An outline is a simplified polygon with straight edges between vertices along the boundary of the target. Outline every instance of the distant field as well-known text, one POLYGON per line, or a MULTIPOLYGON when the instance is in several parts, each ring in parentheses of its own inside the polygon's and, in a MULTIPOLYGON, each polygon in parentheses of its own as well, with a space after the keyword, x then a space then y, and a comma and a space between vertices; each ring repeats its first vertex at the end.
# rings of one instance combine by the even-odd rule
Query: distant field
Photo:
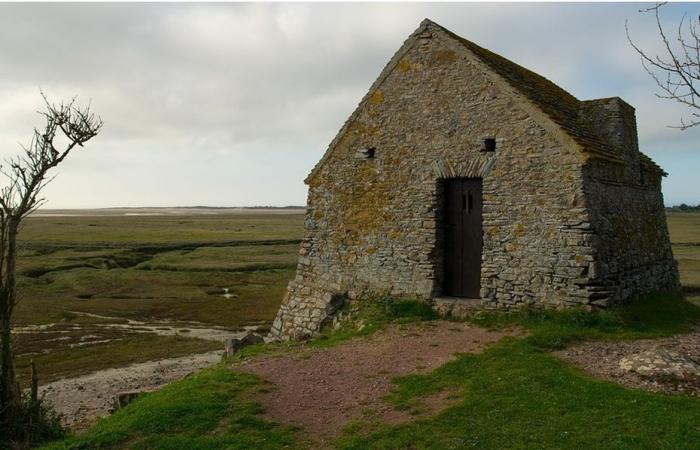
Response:
MULTIPOLYGON (((22 375, 26 376, 29 360, 36 359, 44 382, 57 378, 125 364, 221 348, 218 342, 187 337, 189 330, 173 336, 150 333, 138 327, 112 327, 132 320, 183 329, 206 326, 235 330, 252 325, 269 326, 283 296, 287 282, 293 277, 299 242, 303 232, 303 213, 299 210, 127 210, 97 210, 94 215, 73 211, 53 211, 29 218, 21 234, 21 257, 18 263, 20 292, 23 299, 16 312, 16 326, 30 331, 17 336, 18 366, 22 375)), ((682 280, 688 296, 700 301, 700 213, 669 213, 668 218, 675 258, 679 260, 682 280)))
POLYGON ((41 250, 41 246, 86 249, 91 247, 110 248, 120 247, 124 244, 140 247, 156 244, 169 244, 175 246, 185 244, 203 244, 245 240, 300 239, 304 213, 300 210, 260 210, 254 209, 210 210, 168 209, 161 212, 151 212, 151 210, 134 209, 130 210, 87 210, 88 215, 77 215, 81 211, 71 210, 58 210, 42 211, 30 218, 22 233, 22 240, 41 250))
POLYGON ((700 302, 700 213, 694 212, 683 213, 677 212, 667 214, 671 239, 673 246, 674 257, 678 262, 681 275, 681 281, 688 296, 693 298, 696 302, 700 302))
POLYGON ((125 211, 100 210, 95 214, 80 215, 73 211, 52 211, 30 217, 21 232, 20 257, 18 263, 19 287, 22 299, 16 311, 15 326, 30 331, 17 335, 18 369, 25 376, 31 358, 37 361, 44 382, 60 377, 136 362, 222 348, 217 341, 187 338, 192 328, 211 326, 234 331, 250 325, 269 326, 283 296, 287 282, 293 277, 299 241, 303 232, 303 215, 301 210, 198 210, 171 210, 156 212, 129 209, 125 211), (129 319, 186 330, 176 336, 158 335, 136 327, 123 326, 129 319))

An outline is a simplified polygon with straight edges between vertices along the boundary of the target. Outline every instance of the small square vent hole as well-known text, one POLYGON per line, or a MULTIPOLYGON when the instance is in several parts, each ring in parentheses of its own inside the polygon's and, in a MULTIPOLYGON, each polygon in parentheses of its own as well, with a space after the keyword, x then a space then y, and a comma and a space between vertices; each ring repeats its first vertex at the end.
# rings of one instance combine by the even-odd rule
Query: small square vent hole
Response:
POLYGON ((485 152, 494 152, 496 149, 496 139, 494 138, 485 138, 483 141, 483 146, 482 151, 485 152))
POLYGON ((373 159, 375 158, 376 148, 374 147, 370 147, 362 151, 364 158, 367 159, 373 159))

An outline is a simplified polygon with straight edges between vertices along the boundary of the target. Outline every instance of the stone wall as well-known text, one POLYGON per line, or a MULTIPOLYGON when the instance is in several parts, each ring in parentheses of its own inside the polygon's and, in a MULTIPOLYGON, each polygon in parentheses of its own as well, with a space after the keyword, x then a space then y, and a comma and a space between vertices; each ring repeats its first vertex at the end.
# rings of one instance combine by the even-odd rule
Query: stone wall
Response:
POLYGON ((597 129, 612 143, 625 163, 617 164, 600 160, 590 161, 584 166, 586 196, 595 237, 595 263, 591 267, 593 278, 591 282, 592 302, 597 305, 611 305, 641 294, 656 291, 674 291, 680 288, 679 276, 676 263, 673 258, 665 215, 661 185, 662 170, 646 159, 639 152, 634 108, 617 97, 587 102, 588 116, 595 124, 597 129))
MULTIPOLYGON (((617 98, 581 102, 580 112, 611 148, 611 153, 591 154, 523 94, 495 73, 457 40, 431 26, 421 28, 404 43, 341 130, 306 181, 309 187, 305 228, 295 280, 291 281, 271 332, 272 338, 285 339, 312 336, 344 302, 382 294, 434 301, 441 296, 443 267, 442 188, 444 179, 466 177, 483 179, 483 239, 480 308, 507 309, 533 304, 554 307, 578 306, 605 306, 645 291, 678 288, 678 277, 670 247, 660 191, 661 170, 638 153, 634 109, 617 98), (484 152, 484 138, 496 138, 496 152, 484 152)), ((450 311, 473 308, 474 300, 462 309, 437 300, 437 307, 450 311)))
POLYGON ((298 270, 272 328, 273 337, 298 337, 316 332, 326 317, 346 298, 355 299, 371 293, 430 299, 441 294, 442 254, 440 238, 441 202, 440 180, 455 177, 483 177, 483 212, 484 238, 481 299, 485 306, 497 308, 540 302, 556 305, 587 302, 588 292, 581 284, 593 255, 584 207, 581 152, 557 139, 532 112, 532 107, 503 82, 490 76, 488 69, 446 40, 424 33, 408 49, 404 48, 395 56, 394 69, 383 76, 342 130, 317 170, 307 180, 309 189, 305 239, 301 247, 298 270), (483 153, 483 138, 496 137, 497 147, 495 153, 483 153))

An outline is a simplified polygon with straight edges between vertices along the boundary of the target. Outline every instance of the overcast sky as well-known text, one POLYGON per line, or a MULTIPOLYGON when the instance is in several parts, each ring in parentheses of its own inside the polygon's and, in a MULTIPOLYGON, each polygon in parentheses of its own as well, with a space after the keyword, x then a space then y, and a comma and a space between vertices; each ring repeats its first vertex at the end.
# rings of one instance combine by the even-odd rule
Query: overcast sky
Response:
MULTIPOLYGON (((302 181, 395 51, 425 17, 550 79, 580 99, 619 96, 636 107, 641 148, 671 174, 664 182, 666 204, 700 203, 700 127, 683 132, 669 127, 688 111, 654 97, 654 82, 644 73, 624 34, 625 19, 629 19, 632 34, 645 49, 658 48, 652 17, 637 12, 643 4, 284 4, 0 4, 0 155, 6 157, 19 151, 18 142, 27 142, 33 127, 42 123, 36 112, 41 106, 39 87, 55 100, 77 95, 80 101, 90 102, 106 123, 103 132, 85 148, 78 151, 59 168, 57 179, 47 189, 48 207, 289 205, 306 203, 306 188, 302 181)), ((698 15, 700 4, 684 3, 664 8, 669 24, 675 24, 684 10, 698 15)))

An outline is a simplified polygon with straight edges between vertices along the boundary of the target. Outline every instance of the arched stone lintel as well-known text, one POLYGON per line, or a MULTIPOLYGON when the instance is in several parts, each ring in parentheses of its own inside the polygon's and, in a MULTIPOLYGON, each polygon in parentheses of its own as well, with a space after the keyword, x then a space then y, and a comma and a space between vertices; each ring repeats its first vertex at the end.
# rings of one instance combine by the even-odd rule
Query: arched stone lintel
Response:
POLYGON ((484 178, 490 171, 496 160, 495 156, 491 155, 481 155, 468 161, 455 163, 448 159, 442 158, 433 162, 432 167, 434 176, 439 179, 448 178, 484 178))

